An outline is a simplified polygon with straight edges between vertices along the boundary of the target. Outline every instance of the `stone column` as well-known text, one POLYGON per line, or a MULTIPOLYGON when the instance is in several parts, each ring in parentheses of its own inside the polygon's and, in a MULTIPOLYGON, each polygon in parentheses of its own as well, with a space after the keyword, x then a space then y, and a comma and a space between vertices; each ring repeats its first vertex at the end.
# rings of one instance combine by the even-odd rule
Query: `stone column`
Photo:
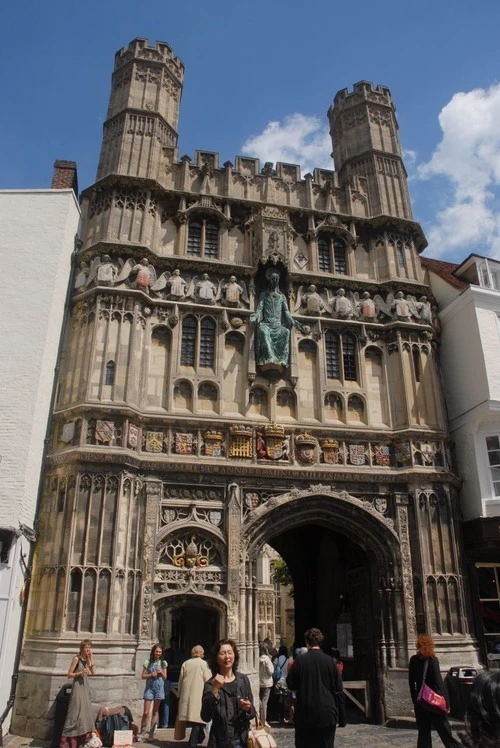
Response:
POLYGON ((241 490, 238 484, 234 482, 228 485, 227 533, 228 543, 227 568, 227 598, 228 602, 227 619, 227 635, 241 642, 243 634, 241 626, 242 622, 239 609, 240 603, 240 550, 242 517, 241 490))
POLYGON ((144 485, 145 501, 143 553, 143 566, 141 610, 139 630, 138 634, 139 638, 136 660, 136 675, 139 676, 142 668, 142 662, 146 659, 151 647, 151 642, 154 637, 153 626, 153 587, 155 566, 154 562, 155 556, 156 532, 160 502, 162 495, 162 482, 155 480, 148 480, 144 485))
POLYGON ((405 632, 408 651, 413 650, 413 645, 416 635, 416 616, 413 584, 412 563, 409 533, 408 508, 410 501, 408 494, 404 493, 395 493, 394 498, 396 507, 395 528, 400 538, 401 568, 402 589, 405 615, 405 632))

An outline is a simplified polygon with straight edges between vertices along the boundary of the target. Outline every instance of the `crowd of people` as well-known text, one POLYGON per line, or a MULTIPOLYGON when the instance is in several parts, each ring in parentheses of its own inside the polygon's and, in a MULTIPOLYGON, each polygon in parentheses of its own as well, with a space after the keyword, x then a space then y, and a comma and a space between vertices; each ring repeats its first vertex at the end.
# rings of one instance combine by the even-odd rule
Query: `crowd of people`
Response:
MULTIPOLYGON (((188 744, 192 748, 205 741, 205 726, 210 723, 209 748, 247 748, 252 719, 256 720, 256 729, 270 730, 270 720, 295 726, 295 748, 333 748, 337 727, 346 727, 346 714, 342 680, 343 664, 338 650, 324 651, 324 636, 318 628, 310 628, 304 633, 305 647, 293 649, 293 658, 284 645, 276 650, 268 639, 261 643, 259 662, 259 702, 256 710, 249 677, 238 670, 239 654, 236 642, 229 638, 221 639, 213 649, 209 662, 205 662, 203 646, 197 645, 191 651, 191 658, 187 660, 174 639, 168 651, 156 642, 142 668, 141 678, 145 681, 143 710, 140 731, 127 707, 102 708, 96 723, 91 703, 88 678, 96 674, 90 640, 81 641, 79 653, 72 658, 67 675, 72 682, 72 691, 59 748, 99 748, 112 743, 107 730, 113 719, 132 731, 135 739, 141 741, 149 722, 151 732, 161 721, 161 707, 168 723, 169 697, 174 682, 177 689, 178 703, 175 738, 183 740, 187 726, 191 728, 188 744), (168 654, 175 662, 171 670, 168 654)), ((463 732, 454 738, 448 718, 449 701, 436 656, 432 636, 422 635, 417 638, 417 653, 410 659, 408 677, 418 733, 417 748, 432 748, 431 729, 435 729, 446 748, 500 748, 500 671, 483 671, 477 676, 472 689, 463 732)))

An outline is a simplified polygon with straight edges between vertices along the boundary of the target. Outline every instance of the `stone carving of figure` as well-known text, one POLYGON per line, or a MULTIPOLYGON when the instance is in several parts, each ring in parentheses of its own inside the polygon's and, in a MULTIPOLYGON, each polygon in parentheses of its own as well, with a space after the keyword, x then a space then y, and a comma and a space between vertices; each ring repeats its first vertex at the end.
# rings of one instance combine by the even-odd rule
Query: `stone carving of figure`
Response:
POLYGON ((394 313, 397 319, 404 321, 408 321, 412 315, 409 304, 405 297, 403 291, 398 291, 394 299, 393 306, 394 313))
POLYGON ((135 284, 137 289, 144 291, 149 294, 149 289, 156 279, 156 274, 153 267, 147 258, 143 258, 140 263, 138 263, 132 268, 131 273, 136 273, 135 284))
POLYGON ((306 293, 302 296, 302 301, 305 305, 307 314, 318 315, 322 313, 325 309, 325 305, 323 300, 318 292, 315 285, 310 285, 306 293))
POLYGON ((358 306, 360 314, 363 318, 368 319, 375 319, 377 315, 377 311, 374 300, 371 297, 369 292, 365 291, 362 295, 362 299, 358 302, 358 306))
POLYGON ((74 286, 74 290, 83 289, 86 285, 89 274, 89 268, 85 262, 81 262, 77 273, 75 277, 74 286))
POLYGON ((117 266, 113 263, 112 263, 109 254, 104 254, 102 261, 98 266, 96 275, 97 281, 97 285, 114 285, 118 273, 117 266))
POLYGON ((214 304, 217 291, 215 284, 211 282, 207 273, 202 275, 202 280, 196 284, 196 293, 200 301, 207 303, 214 304))
POLYGON ((256 360, 262 371, 282 371, 289 365, 290 335, 290 328, 295 327, 301 331, 302 327, 299 322, 294 320, 290 314, 285 296, 279 289, 279 282, 280 278, 279 271, 275 268, 270 268, 265 272, 270 287, 261 293, 257 309, 250 317, 250 321, 256 323, 256 360))
POLYGON ((334 300, 334 311, 339 317, 344 318, 348 318, 353 317, 355 313, 352 302, 347 298, 345 290, 341 287, 337 292, 336 296, 334 300))
POLYGON ((426 323, 432 324, 432 312, 431 305, 426 296, 421 296, 416 304, 421 320, 426 323))
POLYGON ((236 307, 240 305, 240 300, 244 293, 244 289, 237 281, 236 277, 234 275, 229 278, 229 280, 223 287, 223 292, 226 303, 230 306, 236 307))
POLYGON ((186 291, 187 283, 182 277, 179 269, 175 269, 172 274, 167 283, 167 285, 169 288, 169 294, 170 298, 179 299, 184 298, 186 291))

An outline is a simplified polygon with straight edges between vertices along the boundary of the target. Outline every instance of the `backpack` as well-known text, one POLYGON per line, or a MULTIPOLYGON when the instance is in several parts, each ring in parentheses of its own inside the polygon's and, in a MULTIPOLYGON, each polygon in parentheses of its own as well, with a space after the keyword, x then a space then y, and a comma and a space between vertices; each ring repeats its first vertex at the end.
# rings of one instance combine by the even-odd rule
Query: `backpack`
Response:
POLYGON ((113 746, 115 731, 128 730, 130 729, 129 724, 129 715, 115 714, 106 717, 97 724, 97 728, 99 732, 102 743, 105 746, 113 746))
POLYGON ((276 683, 282 679, 282 669, 285 663, 287 662, 288 658, 285 658, 285 659, 281 665, 280 662, 280 658, 285 656, 281 655, 277 658, 276 663, 274 669, 273 675, 273 679, 275 683, 276 683))

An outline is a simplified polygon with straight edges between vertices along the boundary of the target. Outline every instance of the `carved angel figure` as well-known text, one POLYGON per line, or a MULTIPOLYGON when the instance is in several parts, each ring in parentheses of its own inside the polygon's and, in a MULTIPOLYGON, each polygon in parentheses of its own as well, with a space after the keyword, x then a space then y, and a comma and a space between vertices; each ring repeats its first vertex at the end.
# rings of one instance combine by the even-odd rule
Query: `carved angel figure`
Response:
POLYGON ((334 299, 333 308, 336 315, 341 318, 350 318, 357 315, 356 314, 355 304, 347 297, 344 289, 340 287, 334 299))
POLYGON ((416 306, 419 312, 420 319, 424 322, 428 324, 432 324, 432 310, 431 305, 426 296, 424 295, 419 298, 418 302, 416 302, 416 306))
POLYGON ((394 312, 396 318, 403 321, 407 321, 411 318, 412 314, 409 301, 405 297, 403 292, 399 290, 396 295, 392 305, 394 312))
POLYGON ((238 307, 241 301, 248 305, 248 296, 244 282, 239 283, 234 275, 230 277, 228 282, 222 285, 222 292, 227 305, 233 307, 238 307))
POLYGON ((96 285, 105 286, 112 286, 117 282, 118 268, 116 264, 112 262, 109 255, 105 254, 101 260, 100 256, 97 256, 92 260, 85 286, 90 286, 94 281, 96 285))
POLYGON ((86 286, 89 273, 89 269, 86 263, 83 260, 79 265, 79 269, 75 276, 74 286, 74 290, 77 291, 84 288, 86 286))
POLYGON ((376 319, 377 315, 377 311, 375 303, 368 291, 364 291, 362 295, 361 300, 358 301, 357 305, 358 311, 361 317, 368 320, 372 320, 376 319))
POLYGON ((419 311, 417 307, 417 303, 415 297, 408 295, 406 297, 402 291, 398 291, 395 295, 390 292, 387 295, 385 300, 379 295, 374 295, 374 302, 378 313, 386 316, 389 318, 408 322, 413 317, 420 320, 419 311))
POLYGON ((161 296, 161 292, 165 289, 167 289, 167 298, 178 301, 184 299, 186 295, 187 282, 181 277, 179 269, 175 269, 172 274, 168 271, 166 271, 160 275, 158 279, 150 285, 150 290, 161 296))
POLYGON ((196 282, 195 287, 196 296, 200 302, 212 304, 215 303, 217 294, 217 288, 213 282, 209 280, 209 276, 206 272, 200 281, 196 282))
POLYGON ((326 309, 330 310, 320 294, 319 294, 315 285, 311 284, 305 293, 303 292, 304 286, 299 287, 297 295, 297 302, 295 308, 297 312, 300 308, 305 306, 304 312, 309 315, 317 316, 323 313, 326 309))
POLYGON ((150 289, 153 288, 156 281, 156 271, 147 258, 143 258, 139 263, 135 263, 132 259, 127 260, 123 266, 115 283, 122 283, 131 278, 135 288, 143 291, 149 294, 150 289))

